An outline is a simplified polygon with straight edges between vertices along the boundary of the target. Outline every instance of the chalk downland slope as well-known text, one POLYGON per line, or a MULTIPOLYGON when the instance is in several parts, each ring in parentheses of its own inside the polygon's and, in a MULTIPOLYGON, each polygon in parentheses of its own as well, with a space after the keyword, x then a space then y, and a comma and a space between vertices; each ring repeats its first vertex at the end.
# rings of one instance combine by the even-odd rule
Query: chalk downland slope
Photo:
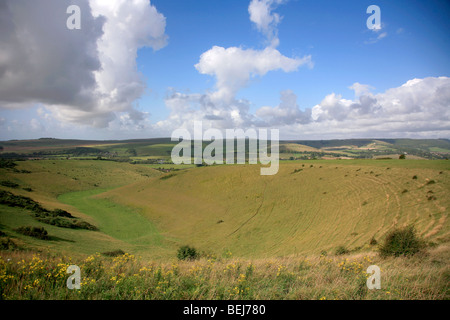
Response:
POLYGON ((269 257, 296 254, 317 254, 323 251, 334 252, 337 247, 343 246, 350 250, 374 250, 369 244, 372 238, 380 241, 389 230, 409 224, 414 224, 419 233, 428 240, 439 243, 449 240, 450 231, 448 216, 450 201, 448 194, 450 188, 449 167, 447 162, 407 161, 310 161, 281 163, 278 175, 261 177, 259 165, 228 165, 196 168, 172 174, 166 179, 154 178, 109 191, 103 195, 123 205, 139 207, 142 214, 155 224, 161 235, 174 240, 174 246, 188 244, 216 254, 228 249, 239 256, 254 257, 269 257))

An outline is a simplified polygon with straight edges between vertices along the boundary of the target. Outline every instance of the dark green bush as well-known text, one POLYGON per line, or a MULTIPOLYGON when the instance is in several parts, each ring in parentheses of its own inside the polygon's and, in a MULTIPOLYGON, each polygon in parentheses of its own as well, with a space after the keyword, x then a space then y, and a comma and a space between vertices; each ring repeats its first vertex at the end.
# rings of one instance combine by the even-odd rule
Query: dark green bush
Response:
POLYGON ((57 217, 47 216, 43 215, 45 216, 36 216, 36 219, 41 222, 44 223, 58 227, 64 228, 79 229, 94 230, 98 230, 97 227, 96 227, 92 225, 87 222, 75 219, 71 219, 63 217, 57 217))
POLYGON ((74 217, 68 212, 61 209, 57 209, 50 211, 42 207, 41 205, 30 198, 22 196, 18 196, 6 191, 0 190, 0 204, 4 204, 13 207, 18 207, 22 208, 27 209, 33 212, 35 218, 39 221, 48 224, 60 227, 78 229, 94 230, 98 230, 96 227, 86 222, 74 217))
POLYGON ((43 240, 49 240, 48 233, 43 227, 37 227, 23 226, 23 227, 16 228, 15 231, 24 235, 30 236, 33 237, 43 240))
POLYGON ((12 182, 8 180, 4 181, 2 181, 1 180, 0 185, 11 188, 16 188, 20 186, 16 183, 12 182))
POLYGON ((341 255, 349 253, 349 250, 343 246, 340 246, 336 248, 335 254, 337 255, 341 255))
POLYGON ((14 161, 7 159, 0 158, 0 168, 6 168, 10 169, 14 168, 17 164, 14 161))
POLYGON ((199 256, 199 255, 196 249, 192 247, 188 246, 183 246, 179 248, 177 254, 177 258, 180 260, 194 260, 198 258, 199 256))
POLYGON ((43 208, 41 205, 30 198, 22 196, 17 196, 11 193, 6 191, 0 190, 0 204, 4 204, 9 206, 12 207, 19 207, 23 208, 28 209, 36 213, 42 213, 47 211, 47 210, 43 208))
POLYGON ((19 248, 16 243, 9 238, 1 238, 0 241, 0 250, 15 250, 19 248))
POLYGON ((50 214, 54 216, 63 217, 74 218, 70 213, 64 210, 60 209, 56 209, 50 212, 50 214))
POLYGON ((99 230, 98 229, 97 227, 85 221, 77 220, 78 221, 74 221, 72 224, 74 228, 90 230, 95 231, 99 230))
POLYGON ((397 257, 402 256, 411 256, 417 253, 422 250, 425 246, 424 241, 417 236, 414 226, 409 226, 399 229, 395 229, 388 234, 383 243, 379 248, 380 255, 383 257, 389 256, 393 256, 397 257))
POLYGON ((103 255, 111 257, 115 257, 124 255, 126 253, 123 250, 119 249, 117 250, 115 250, 101 253, 103 254, 103 255))
POLYGON ((175 176, 177 175, 173 173, 169 173, 171 174, 164 175, 160 177, 160 180, 163 180, 168 179, 174 176, 175 176))

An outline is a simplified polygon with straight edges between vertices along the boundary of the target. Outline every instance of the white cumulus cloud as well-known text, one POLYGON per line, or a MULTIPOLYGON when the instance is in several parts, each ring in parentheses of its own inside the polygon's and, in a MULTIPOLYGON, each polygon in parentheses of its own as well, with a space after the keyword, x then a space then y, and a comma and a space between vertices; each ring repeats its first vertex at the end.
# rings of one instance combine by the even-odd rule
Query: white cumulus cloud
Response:
POLYGON ((256 76, 263 76, 270 71, 279 70, 286 72, 296 71, 302 65, 312 66, 311 56, 306 56, 302 58, 290 58, 283 55, 274 48, 268 47, 263 50, 244 49, 236 47, 226 48, 216 46, 201 55, 199 63, 195 65, 196 69, 202 74, 207 74, 215 77, 217 81, 216 84, 217 90, 213 95, 213 100, 218 101, 230 102, 234 97, 237 91, 248 84, 249 79, 256 76))
POLYGON ((135 101, 142 96, 146 88, 145 80, 135 67, 138 48, 149 47, 158 50, 165 46, 168 40, 165 31, 165 17, 147 0, 80 0, 75 3, 80 7, 81 17, 81 30, 69 30, 65 24, 69 16, 66 12, 67 7, 73 3, 68 0, 55 1, 50 0, 24 1, 2 0, 0 7, 0 108, 22 108, 41 103, 59 120, 90 125, 96 127, 106 127, 121 112, 128 113, 130 120, 140 121, 146 116, 135 108, 135 101))
POLYGON ((279 43, 278 33, 277 26, 281 20, 281 16, 273 11, 278 5, 284 2, 283 0, 252 0, 248 8, 250 19, 255 25, 259 31, 263 33, 272 47, 277 47, 279 43))

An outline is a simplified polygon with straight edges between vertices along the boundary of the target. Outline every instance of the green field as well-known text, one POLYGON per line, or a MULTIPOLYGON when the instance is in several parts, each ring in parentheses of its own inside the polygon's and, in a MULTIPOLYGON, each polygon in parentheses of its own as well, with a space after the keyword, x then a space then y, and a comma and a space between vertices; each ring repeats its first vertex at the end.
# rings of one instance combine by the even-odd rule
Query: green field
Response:
POLYGON ((143 247, 147 250, 153 246, 161 246, 161 240, 162 238, 151 221, 145 218, 135 209, 117 204, 110 199, 99 199, 94 196, 106 192, 108 189, 92 190, 74 192, 63 194, 57 198, 61 202, 75 207, 80 211, 88 215, 94 219, 96 224, 102 232, 116 239, 135 245, 136 248, 143 247))

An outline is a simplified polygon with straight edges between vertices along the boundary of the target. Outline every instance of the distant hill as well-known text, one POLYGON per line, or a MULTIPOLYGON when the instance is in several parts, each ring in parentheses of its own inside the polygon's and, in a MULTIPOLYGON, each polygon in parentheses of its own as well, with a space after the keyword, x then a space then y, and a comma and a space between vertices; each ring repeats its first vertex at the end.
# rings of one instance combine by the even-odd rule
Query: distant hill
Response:
MULTIPOLYGON (((170 162, 171 150, 177 143, 168 138, 135 139, 129 140, 86 140, 43 138, 32 140, 18 140, 0 141, 0 158, 18 159, 39 158, 62 158, 75 157, 112 159, 132 162, 159 159, 170 162)), ((416 159, 447 159, 450 155, 450 140, 446 139, 344 139, 342 140, 286 140, 280 141, 280 158, 286 160, 326 159, 333 158, 360 158, 365 159, 388 158, 398 158, 400 154, 405 154, 407 158, 416 159)), ((204 141, 204 145, 209 144, 204 141)))

